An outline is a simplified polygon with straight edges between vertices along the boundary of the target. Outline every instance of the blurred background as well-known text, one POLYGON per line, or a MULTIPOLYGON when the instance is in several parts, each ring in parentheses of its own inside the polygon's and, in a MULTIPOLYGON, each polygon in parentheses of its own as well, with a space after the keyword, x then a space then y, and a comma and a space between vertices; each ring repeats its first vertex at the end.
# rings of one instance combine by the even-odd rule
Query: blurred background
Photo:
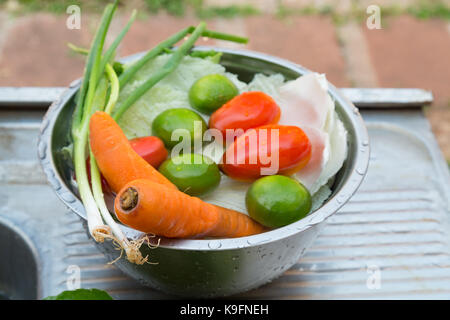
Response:
MULTIPOLYGON (((424 110, 446 158, 450 162, 450 0, 364 0, 358 1, 344 0, 123 0, 110 29, 108 41, 114 38, 126 22, 132 9, 138 8, 139 16, 122 43, 118 55, 123 56, 148 49, 178 30, 201 20, 206 20, 209 28, 250 37, 250 42, 246 46, 202 39, 198 44, 240 47, 267 53, 285 58, 318 72, 326 73, 328 79, 337 87, 411 87, 422 88, 433 91, 435 103, 424 110), (379 26, 375 19, 379 7, 379 26)), ((46 0, 0 0, 0 86, 65 86, 82 75, 84 60, 70 52, 67 46, 68 42, 88 47, 97 24, 99 16, 107 0, 52 1, 46 0), (70 13, 66 10, 72 4, 80 7, 80 28, 71 29, 67 24, 70 13)))

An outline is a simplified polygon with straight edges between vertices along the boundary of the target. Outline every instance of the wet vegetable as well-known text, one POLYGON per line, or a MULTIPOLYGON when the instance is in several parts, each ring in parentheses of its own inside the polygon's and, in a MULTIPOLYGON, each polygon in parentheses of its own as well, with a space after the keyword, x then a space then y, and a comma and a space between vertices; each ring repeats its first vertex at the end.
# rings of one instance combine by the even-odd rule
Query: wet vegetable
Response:
POLYGON ((225 138, 227 129, 241 130, 239 136, 249 129, 265 125, 277 123, 280 117, 280 108, 272 98, 263 92, 253 91, 255 92, 245 92, 235 97, 220 108, 211 115, 208 127, 220 130, 225 138))
POLYGON ((131 146, 136 153, 138 154, 152 166, 157 169, 161 164, 167 157, 168 153, 166 149, 162 140, 157 137, 151 136, 146 136, 148 137, 143 137, 132 139, 130 141, 131 146))
POLYGON ((165 146, 170 149, 172 148, 180 142, 186 142, 193 148, 196 143, 202 143, 204 133, 207 127, 205 122, 202 117, 192 110, 185 108, 174 108, 162 112, 155 118, 152 124, 152 134, 158 137, 163 141, 165 146), (186 141, 187 138, 190 141, 186 141))
POLYGON ((215 111, 238 94, 239 93, 237 88, 226 76, 218 74, 210 74, 212 75, 207 75, 197 80, 192 86, 189 92, 189 100, 192 107, 203 113, 209 114, 215 111))
POLYGON ((152 180, 160 184, 166 185, 170 188, 176 189, 174 185, 161 174, 134 151, 125 135, 113 118, 106 113, 98 111, 91 116, 89 128, 90 128, 89 140, 92 151, 98 166, 101 172, 108 182, 112 189, 116 194, 126 183, 140 178, 152 180))
POLYGON ((205 202, 198 198, 190 196, 178 190, 144 179, 129 182, 118 194, 115 201, 115 211, 119 220, 123 223, 137 230, 144 232, 172 238, 207 237, 241 237, 260 233, 266 231, 264 227, 243 213, 221 207, 205 202))
POLYGON ((282 174, 290 175, 300 170, 308 163, 311 153, 311 144, 306 134, 298 127, 294 126, 268 125, 249 130, 238 138, 227 149, 223 156, 221 167, 222 171, 232 178, 246 181, 253 180, 265 175, 282 174))
POLYGON ((159 170, 164 176, 177 186, 179 190, 191 195, 202 195, 214 189, 219 185, 221 177, 218 167, 210 158, 197 154, 188 153, 167 160, 160 166, 159 170))
POLYGON ((299 220, 307 215, 311 209, 312 200, 309 191, 299 182, 289 177, 278 175, 274 175, 261 178, 254 182, 247 192, 246 197, 246 204, 249 215, 254 219, 266 227, 275 228, 287 225, 299 220))

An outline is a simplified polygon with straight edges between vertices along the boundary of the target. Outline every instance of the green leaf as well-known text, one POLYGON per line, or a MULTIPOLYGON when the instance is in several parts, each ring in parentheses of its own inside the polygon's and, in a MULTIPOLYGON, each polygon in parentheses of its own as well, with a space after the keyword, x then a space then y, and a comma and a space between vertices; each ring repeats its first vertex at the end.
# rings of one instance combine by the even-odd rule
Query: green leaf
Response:
POLYGON ((113 300, 113 298, 106 292, 102 290, 96 289, 79 289, 75 290, 69 291, 64 291, 56 296, 50 296, 43 299, 45 300, 113 300))
MULTIPOLYGON (((194 82, 205 75, 214 74, 219 74, 227 76, 241 91, 246 88, 246 84, 238 80, 236 75, 227 73, 224 67, 212 61, 211 57, 203 59, 189 56, 185 56, 175 70, 159 82, 132 105, 122 116, 118 122, 128 139, 151 135, 151 125, 154 118, 163 111, 173 108, 191 108, 188 95, 190 88, 194 82)), ((136 89, 150 75, 154 74, 164 66, 170 58, 171 54, 163 54, 150 61, 137 72, 125 87, 121 87, 118 104, 126 100, 136 89)))

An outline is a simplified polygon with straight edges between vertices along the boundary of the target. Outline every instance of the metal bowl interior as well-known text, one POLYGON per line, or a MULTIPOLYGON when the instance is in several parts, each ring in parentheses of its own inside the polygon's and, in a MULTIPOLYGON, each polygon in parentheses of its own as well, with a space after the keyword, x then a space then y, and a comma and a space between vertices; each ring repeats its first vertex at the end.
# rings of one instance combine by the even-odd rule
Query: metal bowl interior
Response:
MULTIPOLYGON (((348 156, 343 166, 336 176, 332 189, 332 194, 326 202, 318 209, 299 221, 284 227, 253 236, 233 239, 193 240, 178 240, 162 239, 160 247, 182 250, 223 250, 248 247, 289 237, 296 233, 301 232, 323 221, 338 210, 356 191, 366 173, 369 159, 369 149, 368 134, 358 110, 353 104, 340 94, 334 86, 329 83, 329 93, 335 101, 336 109, 348 132, 348 156)), ((74 98, 79 87, 80 81, 75 81, 68 90, 52 105, 43 121, 39 145, 39 151, 42 165, 50 183, 62 201, 73 211, 85 220, 85 214, 83 206, 79 198, 76 186, 73 181, 73 170, 70 159, 60 150, 71 143, 70 128, 74 104, 74 98)), ((294 63, 268 55, 249 51, 213 48, 223 53, 221 64, 230 72, 237 74, 240 80, 247 82, 251 80, 256 73, 272 74, 281 73, 287 79, 294 79, 310 71, 294 63)), ((129 61, 139 57, 139 54, 123 59, 129 61)), ((194 50, 210 50, 210 47, 198 47, 194 50)), ((128 228, 123 227, 128 232, 132 231, 128 228)))

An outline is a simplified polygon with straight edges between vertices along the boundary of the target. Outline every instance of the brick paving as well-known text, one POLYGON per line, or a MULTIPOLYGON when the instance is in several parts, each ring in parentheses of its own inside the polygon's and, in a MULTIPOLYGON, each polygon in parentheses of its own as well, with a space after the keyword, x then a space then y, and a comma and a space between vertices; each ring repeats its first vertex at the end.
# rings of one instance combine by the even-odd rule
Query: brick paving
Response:
MULTIPOLYGON (((198 20, 190 16, 178 18, 165 14, 161 14, 154 16, 150 16, 147 20, 139 19, 135 21, 121 44, 120 54, 123 56, 146 50, 154 46, 171 35, 190 25, 195 25, 198 21, 198 20)), ((124 19, 124 24, 126 23, 124 19)))
POLYGON ((370 30, 363 28, 368 44, 370 54, 378 76, 379 85, 383 87, 420 87, 433 91, 436 105, 443 106, 450 103, 450 35, 446 29, 446 23, 438 20, 419 21, 409 16, 402 16, 394 18, 387 19, 385 28, 381 30, 370 30))
POLYGON ((291 17, 282 21, 271 16, 255 16, 246 19, 247 30, 250 41, 248 45, 250 49, 267 53, 287 59, 300 64, 309 69, 319 72, 326 73, 329 80, 337 86, 348 86, 351 84, 346 77, 344 58, 341 53, 333 24, 329 18, 313 16, 291 17))
POLYGON ((75 57, 67 48, 66 43, 71 42, 81 45, 86 46, 90 43, 92 34, 87 27, 79 30, 70 30, 65 27, 66 18, 53 16, 48 14, 38 14, 22 17, 16 20, 5 37, 0 53, 0 86, 66 86, 74 79, 82 75, 84 61, 80 58, 75 57))
MULTIPOLYGON (((209 26, 225 32, 230 32, 248 36, 251 40, 247 48, 279 56, 303 65, 312 70, 326 73, 329 80, 337 86, 419 87, 434 91, 435 103, 426 113, 446 157, 450 160, 450 23, 440 20, 418 20, 409 16, 387 18, 381 30, 368 30, 365 25, 352 22, 342 26, 336 26, 328 16, 292 16, 281 20, 267 13, 261 15, 231 19, 216 19, 208 21, 209 26)), ((99 16, 83 14, 81 30, 70 30, 66 28, 66 15, 56 16, 44 13, 31 14, 16 18, 0 13, 0 86, 65 86, 83 73, 83 60, 68 51, 66 42, 89 46, 99 16)), ((118 53, 122 56, 145 50, 185 26, 198 22, 198 18, 188 15, 179 19, 164 13, 137 20, 124 40, 118 53)), ((107 40, 111 41, 128 19, 128 15, 122 13, 115 21, 111 28, 112 34, 107 40)), ((203 39, 197 44, 237 46, 203 39)))

